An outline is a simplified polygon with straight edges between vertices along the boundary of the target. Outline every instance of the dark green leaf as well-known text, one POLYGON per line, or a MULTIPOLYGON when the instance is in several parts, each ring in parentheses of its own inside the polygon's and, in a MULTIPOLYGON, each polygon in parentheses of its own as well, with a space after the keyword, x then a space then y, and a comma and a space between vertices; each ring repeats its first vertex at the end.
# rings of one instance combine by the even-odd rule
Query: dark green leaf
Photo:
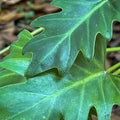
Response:
POLYGON ((105 46, 106 41, 99 36, 98 36, 94 58, 91 60, 86 59, 80 52, 75 62, 68 73, 62 77, 57 76, 53 70, 42 73, 39 76, 29 79, 28 82, 9 86, 0 88, 0 119, 3 120, 60 120, 64 118, 64 120, 86 120, 88 116, 89 111, 92 106, 96 108, 99 120, 110 120, 111 109, 114 103, 120 104, 120 78, 116 76, 108 75, 104 69, 105 46))
POLYGON ((30 32, 26 30, 22 31, 18 36, 18 41, 12 44, 10 52, 11 53, 0 62, 0 67, 3 68, 13 71, 21 75, 24 75, 26 71, 26 70, 28 67, 30 63, 31 58, 31 54, 24 55, 22 54, 22 50, 25 44, 31 39, 32 39, 32 36, 30 32))
POLYGON ((58 68, 61 73, 68 71, 74 62, 79 51, 81 50, 84 55, 88 58, 92 58, 94 55, 94 50, 96 35, 100 32, 105 38, 110 39, 112 34, 112 22, 115 20, 120 20, 120 0, 91 0, 93 1, 85 0, 54 0, 52 4, 53 5, 58 6, 62 8, 62 11, 58 13, 38 18, 34 21, 33 20, 32 26, 37 27, 44 27, 46 30, 41 34, 35 37, 25 46, 24 51, 25 52, 33 52, 33 58, 27 73, 28 76, 32 76, 52 68, 58 68))

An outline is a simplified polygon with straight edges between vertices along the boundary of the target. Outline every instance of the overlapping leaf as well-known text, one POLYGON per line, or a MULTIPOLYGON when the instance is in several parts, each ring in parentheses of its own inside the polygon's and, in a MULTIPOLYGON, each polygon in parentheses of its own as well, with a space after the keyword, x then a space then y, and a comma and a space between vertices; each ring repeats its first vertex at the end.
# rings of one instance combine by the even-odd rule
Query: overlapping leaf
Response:
POLYGON ((62 11, 58 13, 38 18, 34 21, 33 20, 32 26, 37 27, 41 27, 42 25, 45 29, 45 31, 41 34, 37 36, 31 41, 30 41, 24 49, 24 52, 33 52, 33 58, 32 63, 31 63, 27 73, 28 76, 32 76, 49 69, 58 67, 59 71, 59 72, 64 73, 64 72, 69 70, 69 69, 72 65, 79 51, 81 50, 84 55, 88 58, 92 58, 94 54, 94 49, 95 39, 97 34, 100 33, 106 38, 109 39, 111 38, 112 30, 111 31, 112 26, 112 22, 115 20, 120 20, 120 1, 118 0, 91 0, 93 1, 85 0, 54 0, 52 4, 52 5, 57 6, 62 8, 62 11))
POLYGON ((0 67, 2 68, 6 68, 4 69, 10 70, 17 73, 21 75, 24 75, 26 71, 26 70, 28 67, 30 63, 31 57, 31 55, 30 54, 24 55, 22 55, 22 50, 25 44, 31 39, 32 39, 32 36, 30 32, 26 30, 22 31, 18 36, 18 41, 12 44, 10 52, 11 53, 0 62, 0 67))
POLYGON ((36 77, 29 79, 28 82, 11 86, 0 88, 0 119, 9 120, 17 120, 21 119, 30 120, 81 120, 86 120, 88 116, 87 116, 91 107, 94 106, 96 108, 99 120, 110 120, 110 115, 113 104, 120 104, 120 78, 116 76, 112 76, 106 73, 104 69, 105 40, 102 40, 100 35, 97 40, 96 48, 95 53, 95 57, 90 61, 85 58, 82 54, 79 54, 69 73, 68 73, 62 78, 57 75, 53 70, 45 72, 36 77))

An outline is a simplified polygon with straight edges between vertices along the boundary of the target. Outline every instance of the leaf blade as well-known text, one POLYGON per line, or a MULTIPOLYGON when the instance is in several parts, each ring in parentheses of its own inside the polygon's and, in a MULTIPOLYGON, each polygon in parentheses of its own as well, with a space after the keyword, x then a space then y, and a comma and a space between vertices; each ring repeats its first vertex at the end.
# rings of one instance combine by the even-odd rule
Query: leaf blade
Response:
POLYGON ((1 112, 0 115, 1 119, 15 120, 20 119, 37 119, 60 120, 60 118, 64 118, 66 120, 80 120, 78 119, 86 120, 88 116, 87 116, 91 107, 95 106, 97 111, 99 120, 110 120, 111 109, 114 104, 120 104, 120 78, 117 76, 113 76, 106 73, 104 69, 104 63, 106 44, 105 46, 106 41, 100 36, 98 36, 97 39, 95 54, 94 58, 91 60, 86 59, 80 52, 74 64, 68 73, 64 76, 62 78, 56 75, 55 71, 46 71, 43 75, 43 73, 38 76, 31 78, 30 77, 26 83, 17 84, 13 86, 8 86, 0 89, 0 100, 1 98, 0 107, 1 112), (12 100, 14 96, 14 101, 12 100), (19 109, 16 109, 16 105, 17 107, 19 109), (112 90, 110 94, 111 88, 112 90), (11 106, 12 103, 12 108, 11 106))
POLYGON ((22 54, 22 50, 25 44, 33 37, 29 31, 25 30, 23 30, 18 36, 18 41, 14 43, 11 45, 10 54, 3 59, 0 63, 0 67, 3 68, 8 69, 6 70, 10 70, 19 74, 23 76, 24 76, 25 73, 29 65, 31 60, 31 56, 30 54, 24 55, 22 54))
POLYGON ((78 1, 80 0, 71 1, 61 0, 63 1, 55 0, 54 2, 53 0, 53 5, 60 6, 62 9, 62 11, 58 13, 49 15, 39 18, 34 21, 33 20, 32 26, 36 27, 40 27, 43 26, 46 30, 41 34, 33 38, 24 48, 24 52, 33 52, 33 58, 28 70, 27 73, 28 76, 33 76, 40 73, 52 68, 56 68, 60 71, 59 72, 63 74, 70 69, 75 60, 77 56, 79 51, 83 51, 81 52, 88 58, 92 58, 94 55, 94 51, 96 35, 100 32, 105 38, 110 39, 112 35, 112 24, 113 20, 120 20, 119 8, 117 5, 120 1, 116 0, 112 1, 104 0, 105 1, 98 0, 90 2, 91 1, 78 1))

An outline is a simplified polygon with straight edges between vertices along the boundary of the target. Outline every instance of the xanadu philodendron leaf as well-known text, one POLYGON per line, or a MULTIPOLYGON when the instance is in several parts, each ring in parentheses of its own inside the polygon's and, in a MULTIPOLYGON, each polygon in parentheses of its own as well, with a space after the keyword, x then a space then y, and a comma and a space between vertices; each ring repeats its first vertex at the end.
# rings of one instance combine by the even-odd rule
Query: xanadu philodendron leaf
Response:
POLYGON ((112 34, 112 22, 115 20, 120 20, 120 0, 91 0, 93 1, 85 0, 54 0, 51 5, 57 6, 62 8, 62 11, 58 13, 53 14, 38 18, 34 21, 32 22, 32 26, 37 27, 41 27, 42 25, 45 29, 45 31, 41 34, 35 37, 25 46, 24 51, 25 52, 33 52, 33 58, 27 73, 28 76, 32 76, 49 69, 54 68, 58 68, 60 73, 65 73, 63 72, 68 71, 74 62, 79 51, 83 51, 81 52, 88 58, 92 58, 94 54, 94 48, 96 36, 100 32, 105 38, 110 39, 112 34))
POLYGON ((33 37, 29 31, 25 30, 23 30, 18 36, 18 41, 12 44, 10 52, 11 53, 0 62, 0 67, 3 68, 13 71, 21 75, 24 75, 26 71, 26 70, 28 67, 30 63, 31 58, 31 54, 23 55, 22 54, 22 50, 25 44, 33 37))
POLYGON ((120 104, 120 77, 110 75, 105 72, 104 68, 105 46, 106 41, 99 36, 98 35, 95 51, 95 55, 91 61, 87 59, 80 53, 77 58, 75 62, 68 73, 62 77, 57 76, 53 70, 42 73, 38 76, 28 79, 28 82, 14 85, 10 85, 2 88, 0 88, 0 119, 3 120, 40 120, 87 120, 88 114, 91 107, 94 106, 96 109, 99 120, 110 120, 111 111, 113 104, 120 104))
POLYGON ((3 69, 4 70, 0 70, 0 87, 6 86, 7 85, 14 84, 22 82, 25 82, 27 80, 22 76, 17 74, 17 73, 7 70, 3 69))

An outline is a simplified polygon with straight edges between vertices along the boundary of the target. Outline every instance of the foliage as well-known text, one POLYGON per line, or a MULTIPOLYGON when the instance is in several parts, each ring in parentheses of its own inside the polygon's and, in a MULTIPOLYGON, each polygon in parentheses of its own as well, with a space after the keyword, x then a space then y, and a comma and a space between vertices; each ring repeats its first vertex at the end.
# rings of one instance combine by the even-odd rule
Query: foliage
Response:
POLYGON ((30 54, 24 55, 22 55, 22 50, 25 44, 31 39, 32 39, 32 36, 30 32, 26 30, 22 31, 18 36, 18 41, 12 44, 11 49, 11 51, 9 55, 3 59, 4 60, 0 62, 0 67, 2 67, 17 73, 24 76, 24 75, 26 71, 26 69, 27 69, 31 59, 31 55, 30 54))
POLYGON ((25 52, 33 52, 33 58, 27 73, 28 76, 33 76, 39 73, 52 68, 57 67, 57 68, 61 74, 64 74, 66 70, 67 71, 69 70, 77 56, 79 51, 83 51, 81 52, 88 58, 92 58, 94 55, 94 50, 96 35, 100 32, 105 38, 109 39, 111 38, 112 30, 111 31, 113 19, 120 20, 120 6, 119 8, 120 1, 118 0, 93 0, 92 2, 87 0, 75 0, 70 2, 70 0, 56 0, 51 4, 58 6, 62 8, 62 12, 61 12, 54 14, 41 17, 32 22, 32 26, 36 27, 40 27, 42 26, 47 30, 41 34, 35 37, 25 46, 24 51, 25 52), (40 55, 38 54, 41 53, 40 55))
POLYGON ((62 11, 58 13, 45 16, 37 19, 31 24, 36 27, 45 27, 45 31, 41 34, 39 34, 34 37, 29 32, 25 30, 19 34, 19 38, 18 42, 12 44, 10 54, 6 57, 0 62, 0 107, 0 120, 16 120, 20 119, 31 120, 87 120, 90 109, 94 106, 97 112, 98 118, 100 120, 110 120, 111 109, 114 104, 120 104, 120 77, 116 75, 110 75, 105 68, 106 44, 106 40, 111 37, 112 32, 111 27, 113 20, 120 20, 120 9, 119 7, 120 1, 116 0, 95 0, 91 1, 75 0, 74 1, 70 0, 54 0, 52 4, 61 7, 62 11), (33 52, 22 55, 22 49, 24 53, 29 52, 33 52))

